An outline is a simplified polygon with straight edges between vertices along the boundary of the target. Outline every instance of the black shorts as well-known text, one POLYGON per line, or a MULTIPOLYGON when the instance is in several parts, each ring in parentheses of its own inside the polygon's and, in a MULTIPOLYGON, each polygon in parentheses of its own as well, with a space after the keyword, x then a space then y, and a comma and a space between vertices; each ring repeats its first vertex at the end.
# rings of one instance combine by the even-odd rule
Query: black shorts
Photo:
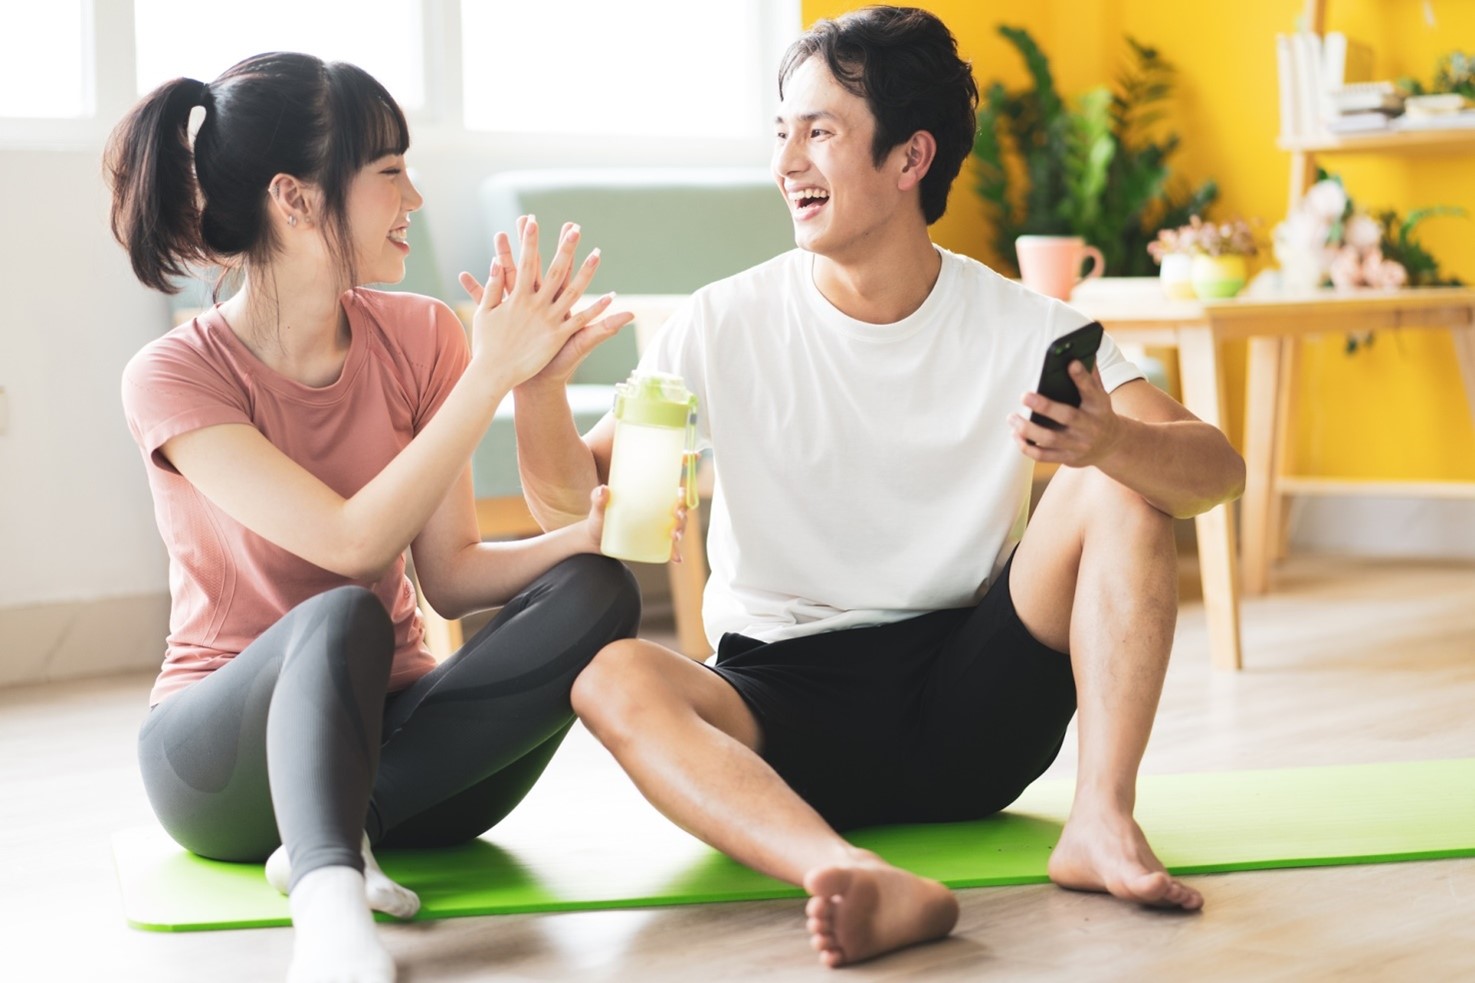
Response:
POLYGON ((762 730, 761 756, 836 829, 906 822, 949 822, 981 818, 1007 807, 1057 756, 1077 703, 1069 657, 1035 640, 1017 617, 1008 588, 1010 563, 975 607, 945 610, 886 625, 841 630, 766 643, 735 633, 722 637, 713 669, 738 691, 755 715, 762 730))

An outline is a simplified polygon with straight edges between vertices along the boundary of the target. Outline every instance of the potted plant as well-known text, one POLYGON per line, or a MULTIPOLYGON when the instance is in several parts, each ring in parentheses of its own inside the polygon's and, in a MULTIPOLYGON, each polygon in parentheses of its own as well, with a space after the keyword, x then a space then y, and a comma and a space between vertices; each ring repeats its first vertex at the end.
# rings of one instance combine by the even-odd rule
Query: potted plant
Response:
POLYGON ((1244 286, 1248 278, 1247 259, 1257 253, 1254 230, 1249 222, 1237 218, 1221 223, 1210 223, 1195 214, 1187 225, 1160 231, 1156 240, 1147 247, 1149 254, 1162 265, 1165 291, 1171 296, 1195 296, 1201 299, 1217 299, 1235 296, 1244 286))
POLYGON ((1025 29, 1001 25, 997 31, 1021 53, 1033 85, 1013 92, 996 81, 985 89, 973 153, 978 179, 977 188, 994 229, 994 253, 1005 267, 1014 261, 1016 237, 1023 235, 1077 236, 1101 249, 1107 274, 1122 276, 1151 274, 1151 265, 1144 248, 1160 227, 1185 224, 1191 214, 1201 213, 1218 194, 1212 181, 1188 194, 1168 192, 1169 160, 1179 144, 1177 135, 1153 136, 1174 81, 1174 68, 1154 49, 1127 37, 1132 57, 1114 89, 1099 86, 1067 103, 1056 90, 1048 59, 1025 29), (1022 169, 1005 162, 1009 153, 1018 154, 1022 169), (1022 188, 1014 176, 1022 170, 1022 188))
POLYGON ((1352 201, 1339 177, 1324 172, 1275 230, 1275 250, 1286 288, 1314 288, 1329 280, 1335 288, 1461 285, 1459 279, 1443 275, 1435 258, 1425 250, 1412 233, 1421 222, 1437 216, 1465 216, 1462 207, 1438 206, 1415 209, 1402 219, 1393 209, 1371 214, 1352 201))
POLYGON ((1159 230, 1155 239, 1145 247, 1152 258, 1159 266, 1159 279, 1165 294, 1171 298, 1190 299, 1195 296, 1191 281, 1191 272, 1194 253, 1193 248, 1194 228, 1189 225, 1176 228, 1166 228, 1159 230))

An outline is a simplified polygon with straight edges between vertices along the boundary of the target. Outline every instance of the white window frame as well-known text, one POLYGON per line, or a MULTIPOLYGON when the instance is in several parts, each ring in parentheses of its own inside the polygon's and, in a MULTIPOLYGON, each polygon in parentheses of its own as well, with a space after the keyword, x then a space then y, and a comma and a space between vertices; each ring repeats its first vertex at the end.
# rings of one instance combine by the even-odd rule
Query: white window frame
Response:
MULTIPOLYGON (((616 165, 666 161, 681 163, 721 163, 766 152, 769 139, 767 118, 754 119, 743 135, 728 137, 602 135, 591 148, 589 137, 578 134, 524 134, 467 130, 463 123, 460 0, 422 0, 425 107, 408 114, 415 148, 459 147, 534 166, 551 159, 574 164, 596 158, 599 162, 616 165)), ((90 67, 91 114, 67 119, 0 118, 0 149, 46 148, 63 149, 100 147, 113 127, 137 100, 133 0, 90 0, 84 7, 87 54, 83 65, 90 67)), ((771 64, 763 69, 776 71, 778 58, 800 25, 800 0, 753 0, 751 5, 771 64)), ((776 102, 776 90, 768 94, 776 102)))

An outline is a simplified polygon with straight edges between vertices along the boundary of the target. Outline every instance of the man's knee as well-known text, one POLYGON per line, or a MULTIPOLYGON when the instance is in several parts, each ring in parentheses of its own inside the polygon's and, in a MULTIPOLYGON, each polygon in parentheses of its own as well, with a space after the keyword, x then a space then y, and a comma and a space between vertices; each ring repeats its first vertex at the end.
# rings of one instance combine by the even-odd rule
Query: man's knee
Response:
POLYGON ((666 689, 658 663, 664 653, 652 650, 651 644, 635 639, 623 639, 606 645, 576 679, 571 694, 572 707, 588 729, 605 744, 619 740, 637 726, 640 713, 666 689))
POLYGON ((1063 482, 1062 492, 1081 516, 1083 526, 1088 530, 1093 526, 1105 526, 1116 532, 1153 539, 1171 539, 1174 519, 1149 503, 1141 494, 1117 481, 1096 468, 1062 469, 1051 480, 1052 486, 1057 482, 1063 482))

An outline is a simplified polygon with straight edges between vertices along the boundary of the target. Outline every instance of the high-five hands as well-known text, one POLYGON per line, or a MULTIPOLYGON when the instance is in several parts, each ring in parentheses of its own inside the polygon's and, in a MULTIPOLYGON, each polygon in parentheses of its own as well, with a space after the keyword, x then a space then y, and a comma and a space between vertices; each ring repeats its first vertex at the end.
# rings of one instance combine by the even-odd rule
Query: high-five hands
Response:
POLYGON ((1025 393, 1021 401, 1026 408, 1060 424, 1062 429, 1052 429, 1032 422, 1022 413, 1009 414, 1008 420, 1016 443, 1023 454, 1037 461, 1062 464, 1071 467, 1085 467, 1098 463, 1115 449, 1122 435, 1122 419, 1115 413, 1097 368, 1088 372, 1080 361, 1072 361, 1067 369, 1082 398, 1079 408, 1053 401, 1035 392, 1025 393))
POLYGON ((517 225, 522 257, 514 261, 510 240, 505 232, 498 232, 494 241, 495 254, 485 285, 464 271, 458 280, 477 306, 473 324, 473 349, 478 352, 482 345, 493 345, 487 356, 501 361, 509 369, 514 387, 532 380, 565 384, 591 350, 634 318, 628 311, 599 317, 612 303, 614 294, 606 294, 575 313, 573 309, 587 288, 599 264, 599 252, 596 248, 575 271, 574 253, 580 237, 579 227, 568 222, 562 227, 555 255, 544 274, 538 253, 538 228, 535 217, 523 216, 517 225))

